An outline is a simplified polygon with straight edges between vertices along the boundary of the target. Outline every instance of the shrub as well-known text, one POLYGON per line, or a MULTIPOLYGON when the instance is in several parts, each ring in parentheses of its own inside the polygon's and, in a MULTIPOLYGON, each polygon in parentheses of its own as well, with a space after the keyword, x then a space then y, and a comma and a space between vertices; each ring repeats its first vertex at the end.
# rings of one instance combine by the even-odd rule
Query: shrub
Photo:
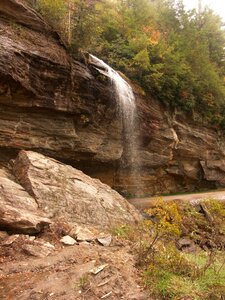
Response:
POLYGON ((186 299, 191 300, 221 300, 225 292, 225 262, 222 250, 224 250, 220 245, 223 234, 224 204, 212 199, 206 200, 194 207, 190 204, 178 204, 172 201, 167 203, 161 199, 157 199, 150 209, 146 211, 146 219, 141 222, 136 228, 124 225, 116 229, 115 233, 118 237, 129 240, 132 244, 132 248, 137 260, 137 264, 142 271, 144 283, 149 292, 149 296, 159 300, 182 300, 186 299), (196 251, 191 253, 181 252, 177 247, 177 240, 183 235, 190 239, 201 246, 203 242, 212 239, 215 247, 203 247, 206 251, 198 247, 196 251))

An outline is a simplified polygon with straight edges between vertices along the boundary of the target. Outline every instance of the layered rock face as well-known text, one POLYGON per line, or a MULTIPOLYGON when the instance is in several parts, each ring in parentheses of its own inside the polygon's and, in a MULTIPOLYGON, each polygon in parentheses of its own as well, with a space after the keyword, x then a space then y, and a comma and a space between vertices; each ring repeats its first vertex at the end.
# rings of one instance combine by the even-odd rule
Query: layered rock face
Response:
POLYGON ((130 194, 134 193, 145 194, 168 193, 206 187, 225 186, 225 169, 224 136, 214 129, 193 121, 179 113, 170 113, 159 103, 154 99, 142 95, 134 85, 138 112, 137 121, 138 125, 135 133, 138 143, 137 159, 136 163, 141 175, 134 174, 132 179, 128 166, 123 166, 120 162, 124 149, 122 123, 118 115, 116 107, 116 100, 108 79, 102 75, 89 63, 84 64, 73 60, 55 32, 53 32, 43 19, 20 0, 5 0, 0 2, 0 143, 1 154, 0 159, 2 165, 6 165, 8 160, 15 157, 20 149, 33 150, 45 154, 79 168, 89 175, 99 178, 119 191, 125 194, 130 194))

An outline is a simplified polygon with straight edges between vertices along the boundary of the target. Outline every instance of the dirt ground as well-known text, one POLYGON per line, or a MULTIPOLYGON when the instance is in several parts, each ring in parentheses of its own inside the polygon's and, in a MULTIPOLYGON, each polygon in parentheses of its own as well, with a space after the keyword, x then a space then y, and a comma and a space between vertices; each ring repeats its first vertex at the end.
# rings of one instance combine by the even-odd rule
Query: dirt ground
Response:
MULTIPOLYGON (((10 245, 0 245, 0 300, 62 300, 87 299, 91 300, 100 299, 115 299, 136 300, 147 299, 140 282, 140 276, 134 265, 134 259, 130 251, 130 245, 121 245, 119 241, 114 240, 111 246, 105 247, 95 244, 82 243, 72 246, 63 246, 59 243, 54 243, 55 249, 49 256, 43 258, 39 258, 27 255, 22 249, 24 240, 19 239, 10 245)), ((53 244, 52 240, 49 241, 53 244)))

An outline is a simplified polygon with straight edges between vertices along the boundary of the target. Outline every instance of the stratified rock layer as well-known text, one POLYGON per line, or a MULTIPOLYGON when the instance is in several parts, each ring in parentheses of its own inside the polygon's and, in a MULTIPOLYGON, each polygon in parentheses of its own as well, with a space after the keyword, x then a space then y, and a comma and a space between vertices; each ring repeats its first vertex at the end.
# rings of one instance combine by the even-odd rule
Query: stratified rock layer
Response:
POLYGON ((30 151, 21 151, 15 161, 13 172, 20 183, 37 201, 39 208, 48 213, 49 217, 63 217, 68 221, 82 224, 89 224, 104 228, 108 228, 126 223, 134 223, 140 219, 140 215, 133 206, 128 203, 123 197, 106 185, 102 183, 97 179, 93 179, 86 175, 82 172, 43 155, 30 151))
POLYGON ((139 124, 134 134, 137 138, 138 146, 136 165, 138 165, 141 175, 135 174, 132 179, 128 167, 122 166, 120 162, 124 154, 122 123, 117 113, 114 95, 108 79, 100 76, 94 65, 86 61, 86 65, 73 60, 69 55, 59 38, 39 15, 19 0, 0 1, 0 152, 0 161, 3 165, 9 158, 15 158, 20 149, 33 150, 50 156, 79 168, 89 175, 99 178, 122 193, 127 194, 137 192, 145 194, 167 193, 207 187, 225 186, 224 176, 225 172, 224 168, 225 154, 224 150, 225 140, 223 133, 213 128, 191 120, 182 113, 167 111, 157 100, 143 95, 140 90, 134 87, 136 98, 139 124))

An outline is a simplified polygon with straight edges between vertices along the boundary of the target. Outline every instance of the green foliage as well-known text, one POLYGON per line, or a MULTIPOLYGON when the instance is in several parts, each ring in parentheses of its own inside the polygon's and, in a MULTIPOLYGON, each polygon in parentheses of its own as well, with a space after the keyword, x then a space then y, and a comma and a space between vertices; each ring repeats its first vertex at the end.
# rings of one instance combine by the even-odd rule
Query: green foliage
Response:
POLYGON ((149 289, 151 296, 157 297, 157 299, 175 299, 180 300, 189 297, 188 299, 197 300, 206 299, 220 299, 224 294, 225 288, 224 283, 225 277, 225 273, 222 267, 223 265, 223 257, 221 253, 216 254, 213 261, 208 265, 208 260, 207 253, 201 252, 197 254, 190 254, 179 252, 175 247, 171 249, 171 246, 164 245, 164 247, 154 255, 154 258, 143 273, 145 284, 149 289), (205 269, 206 264, 208 266, 205 272, 201 271, 205 269), (196 271, 198 271, 198 276, 196 276, 196 271))
POLYGON ((224 220, 224 205, 214 200, 206 200, 201 204, 205 211, 199 212, 189 204, 180 209, 174 202, 165 203, 160 198, 147 212, 151 219, 144 221, 142 240, 142 246, 149 251, 145 252, 142 248, 138 256, 139 260, 143 261, 142 268, 144 269, 143 274, 145 285, 149 288, 150 294, 158 299, 174 299, 179 300, 188 298, 193 300, 208 299, 221 299, 225 291, 225 267, 224 269, 225 262, 223 252, 220 251, 221 248, 214 244, 215 248, 211 251, 205 252, 199 249, 197 252, 189 253, 182 252, 177 249, 174 237, 179 237, 182 232, 181 228, 187 226, 185 234, 191 238, 193 237, 193 232, 190 232, 190 223, 200 232, 202 231, 205 239, 205 230, 207 230, 215 225, 216 229, 212 233, 217 237, 210 236, 210 239, 215 241, 222 238, 218 231, 224 220), (155 236, 161 237, 157 239, 157 243, 151 243, 155 236), (186 223, 186 218, 191 220, 189 224, 186 223), (149 242, 151 246, 149 249, 149 242))
POLYGON ((78 283, 76 284, 76 288, 77 287, 83 291, 86 291, 90 286, 90 279, 89 274, 85 273, 84 275, 80 277, 78 283))
POLYGON ((127 225, 123 225, 116 227, 112 229, 112 234, 115 236, 122 238, 128 238, 131 231, 131 227, 127 225))
MULTIPOLYGON (((188 111, 196 111, 202 115, 204 119, 215 124, 222 124, 224 120, 223 110, 225 97, 224 78, 225 71, 224 56, 225 36, 221 20, 211 11, 206 9, 200 14, 195 11, 187 12, 183 9, 181 1, 177 6, 173 1, 139 1, 121 1, 122 3, 114 14, 113 38, 107 39, 108 35, 103 37, 102 48, 97 54, 130 77, 137 81, 144 89, 157 97, 166 104, 188 111)), ((112 33, 112 21, 110 29, 112 33)), ((107 24, 103 31, 107 29, 107 24)))
POLYGON ((212 199, 201 202, 202 207, 199 205, 195 206, 185 203, 176 204, 174 201, 166 202, 161 199, 156 199, 151 208, 146 211, 147 218, 134 228, 126 225, 116 228, 115 233, 120 238, 129 240, 137 260, 137 264, 141 269, 145 286, 149 291, 149 297, 154 299, 163 300, 182 300, 186 299, 195 300, 221 300, 225 293, 225 271, 224 248, 219 245, 223 242, 224 236, 224 224, 225 208, 224 204, 212 199), (195 244, 195 249, 190 252, 178 250, 177 243, 179 238, 184 236, 195 244), (200 249, 201 239, 205 242, 200 249), (210 239, 214 244, 207 243, 210 239))
POLYGON ((80 50, 90 51, 97 55, 141 85, 145 91, 154 95, 167 105, 180 108, 186 111, 198 113, 205 120, 215 124, 219 124, 224 128, 225 120, 224 114, 225 108, 225 87, 224 83, 225 71, 225 30, 221 19, 211 10, 206 8, 200 12, 194 10, 185 12, 182 1, 150 0, 52 0, 26 0, 37 8, 61 34, 69 44, 73 54, 78 58, 80 50))
POLYGON ((71 50, 76 54, 81 50, 92 51, 98 44, 98 37, 102 31, 102 28, 99 22, 99 15, 101 15, 101 11, 102 7, 100 5, 97 0, 71 0, 73 3, 73 10, 71 13, 71 42, 70 40, 71 46, 71 50))
POLYGON ((67 14, 66 6, 66 2, 63 0, 53 0, 55 1, 49 0, 37 0, 39 1, 35 1, 34 4, 35 8, 46 18, 47 18, 49 23, 57 30, 59 30, 59 32, 63 32, 62 26, 63 28, 63 21, 65 20, 66 12, 67 14))
POLYGON ((149 69, 148 68, 150 67, 150 62, 147 49, 144 49, 137 53, 137 54, 133 59, 137 65, 141 67, 144 71, 149 69))

